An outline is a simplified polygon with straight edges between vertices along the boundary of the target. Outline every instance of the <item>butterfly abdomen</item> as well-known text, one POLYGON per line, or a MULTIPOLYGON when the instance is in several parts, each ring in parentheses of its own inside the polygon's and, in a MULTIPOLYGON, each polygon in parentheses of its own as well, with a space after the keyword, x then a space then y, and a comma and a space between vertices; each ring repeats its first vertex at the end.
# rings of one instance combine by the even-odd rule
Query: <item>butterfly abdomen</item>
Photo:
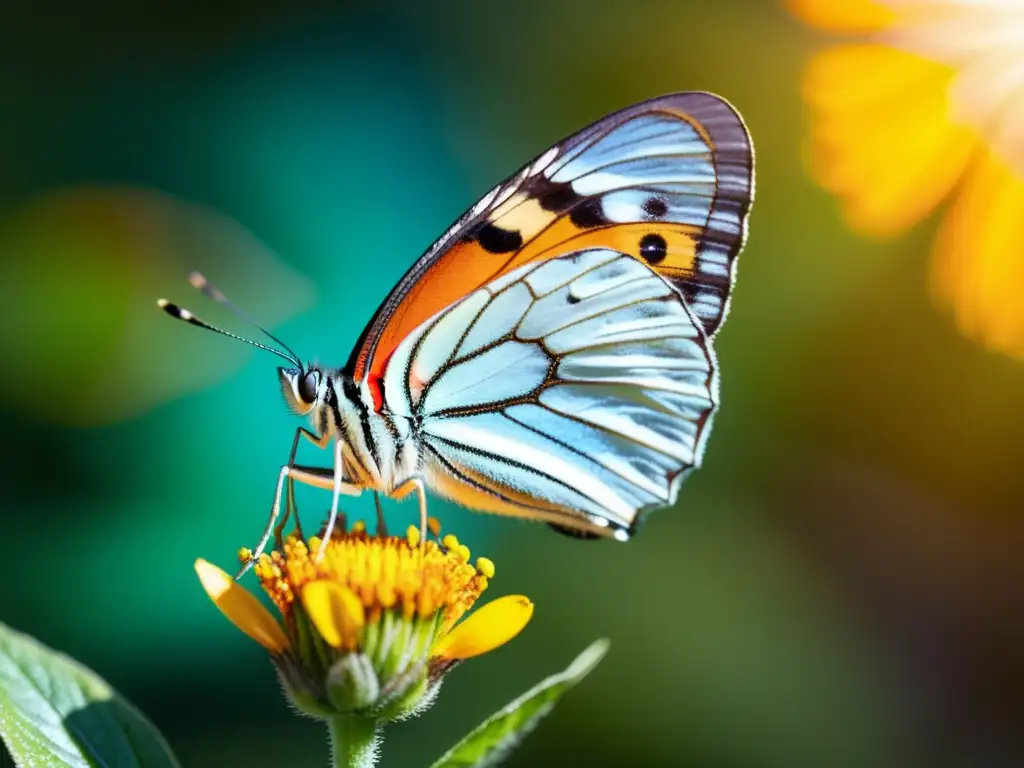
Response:
POLYGON ((419 462, 414 431, 410 418, 383 408, 377 411, 370 387, 357 385, 352 379, 339 372, 331 380, 331 395, 326 402, 330 412, 329 427, 334 436, 345 444, 346 457, 356 476, 351 479, 372 489, 387 493, 417 474, 419 462))

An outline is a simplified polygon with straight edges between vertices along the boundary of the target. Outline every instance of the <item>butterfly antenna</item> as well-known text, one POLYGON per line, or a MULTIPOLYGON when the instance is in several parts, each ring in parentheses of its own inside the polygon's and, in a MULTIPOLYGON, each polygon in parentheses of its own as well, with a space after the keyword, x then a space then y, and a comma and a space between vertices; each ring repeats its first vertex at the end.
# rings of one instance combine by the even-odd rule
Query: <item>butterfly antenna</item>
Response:
POLYGON ((301 367, 298 356, 285 342, 271 333, 228 299, 225 294, 210 283, 204 275, 197 271, 191 271, 188 278, 191 285, 202 292, 207 297, 223 305, 231 312, 245 322, 255 327, 267 337, 282 347, 294 360, 301 367))
POLYGON ((205 322, 197 317, 190 311, 172 303, 165 299, 159 299, 156 304, 170 316, 199 327, 245 343, 255 347, 272 353, 287 360, 301 369, 301 363, 294 354, 289 355, 282 351, 230 332, 205 322))

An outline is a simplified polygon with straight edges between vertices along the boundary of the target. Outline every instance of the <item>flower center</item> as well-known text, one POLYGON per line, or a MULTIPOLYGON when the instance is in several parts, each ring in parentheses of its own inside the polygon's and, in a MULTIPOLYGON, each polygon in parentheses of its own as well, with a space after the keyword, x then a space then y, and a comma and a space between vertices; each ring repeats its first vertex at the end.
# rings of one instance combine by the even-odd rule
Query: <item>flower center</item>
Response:
POLYGON ((360 522, 351 531, 337 533, 328 541, 322 558, 317 561, 321 540, 314 536, 306 543, 293 535, 287 538, 281 550, 262 555, 254 568, 261 585, 284 616, 288 616, 292 605, 308 584, 318 581, 328 581, 350 590, 364 606, 368 623, 379 620, 382 611, 395 609, 407 620, 415 616, 427 618, 443 610, 442 626, 450 626, 462 616, 482 594, 494 572, 494 565, 485 558, 479 558, 475 566, 470 564, 470 550, 450 534, 441 541, 419 542, 419 531, 411 526, 407 537, 369 535, 360 522))

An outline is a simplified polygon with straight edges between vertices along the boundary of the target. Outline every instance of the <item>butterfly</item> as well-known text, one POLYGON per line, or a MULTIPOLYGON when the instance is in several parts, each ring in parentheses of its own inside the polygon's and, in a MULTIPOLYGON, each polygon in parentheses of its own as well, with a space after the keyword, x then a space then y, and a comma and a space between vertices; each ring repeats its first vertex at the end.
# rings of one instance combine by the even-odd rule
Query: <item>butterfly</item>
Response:
MULTIPOLYGON (((269 523, 256 553, 265 546, 277 516, 286 479, 332 490, 333 500, 324 538, 330 538, 341 496, 371 490, 395 498, 418 494, 422 531, 426 518, 426 488, 476 510, 539 520, 571 535, 629 540, 648 511, 674 504, 681 480, 700 464, 718 402, 719 371, 712 343, 726 316, 754 191, 753 145, 741 116, 727 101, 706 92, 683 92, 641 102, 607 116, 550 148, 483 196, 418 259, 381 304, 342 368, 306 365, 284 343, 261 328, 281 349, 246 340, 203 322, 187 310, 162 299, 158 304, 173 317, 252 343, 291 362, 277 371, 286 403, 310 424, 297 430, 288 463, 281 467, 269 523), (334 454, 330 467, 299 466, 294 463, 300 436, 334 454)), ((225 296, 194 272, 191 282, 216 301, 227 303, 225 296)))

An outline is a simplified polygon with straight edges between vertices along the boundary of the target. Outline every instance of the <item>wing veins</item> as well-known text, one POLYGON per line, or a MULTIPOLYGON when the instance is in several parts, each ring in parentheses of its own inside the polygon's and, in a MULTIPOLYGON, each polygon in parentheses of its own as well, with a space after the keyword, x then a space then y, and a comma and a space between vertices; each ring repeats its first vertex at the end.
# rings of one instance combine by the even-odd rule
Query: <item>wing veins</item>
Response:
MULTIPOLYGON (((591 126, 594 131, 591 136, 576 135, 578 142, 552 161, 548 168, 556 167, 559 171, 582 154, 619 129, 641 118, 652 116, 666 116, 683 125, 692 126, 688 122, 672 112, 661 109, 646 109, 619 120, 610 121, 607 127, 603 130, 597 130, 597 126, 591 126)), ((661 138, 674 132, 677 129, 666 129, 665 134, 658 134, 655 138, 661 138)), ((635 139, 632 143, 639 143, 640 139, 635 139)))
MULTIPOLYGON (((632 487, 647 492, 617 469, 607 465, 581 450, 576 448, 548 433, 542 431, 523 422, 503 410, 501 413, 505 418, 535 434, 550 440, 569 452, 579 456, 587 461, 600 467, 621 479, 632 487)), ((588 425, 598 431, 604 431, 610 434, 618 434, 592 425, 588 425)), ((550 409, 545 409, 554 414, 561 415, 550 409)), ((626 438, 635 444, 642 445, 636 441, 626 438)))
POLYGON ((562 511, 557 509, 533 506, 510 498, 499 491, 485 485, 479 481, 471 478, 458 469, 442 455, 428 442, 424 442, 425 446, 444 467, 462 482, 478 490, 501 500, 513 506, 545 512, 562 511))
MULTIPOLYGON (((693 465, 689 462, 683 462, 677 457, 667 453, 645 441, 640 440, 635 436, 603 425, 599 425, 571 414, 561 412, 552 408, 539 400, 536 404, 554 414, 588 427, 621 437, 633 443, 646 449, 664 456, 673 462, 688 465, 693 465)), ((578 382, 571 382, 574 384, 578 382)))
POLYGON ((607 506, 588 493, 554 476, 527 464, 474 447, 461 442, 429 433, 428 439, 440 442, 478 456, 492 458, 502 464, 515 468, 524 472, 549 481, 567 490, 572 494, 589 499, 594 505, 603 510, 607 510, 607 506))

